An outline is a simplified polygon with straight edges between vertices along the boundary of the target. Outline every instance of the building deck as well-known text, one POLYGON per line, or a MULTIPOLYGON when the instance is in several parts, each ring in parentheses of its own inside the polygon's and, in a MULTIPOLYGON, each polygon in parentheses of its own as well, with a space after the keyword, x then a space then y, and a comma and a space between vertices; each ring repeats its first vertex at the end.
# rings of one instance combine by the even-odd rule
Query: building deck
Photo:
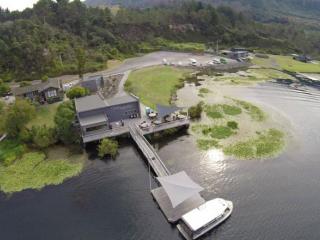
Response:
POLYGON ((160 208, 164 215, 170 223, 176 223, 183 215, 192 210, 200 206, 205 203, 205 200, 198 194, 182 203, 175 208, 173 208, 169 198, 166 193, 162 186, 158 188, 154 189, 151 192, 153 197, 158 204, 160 208))
POLYGON ((125 120, 124 122, 124 126, 117 126, 116 124, 112 124, 114 125, 113 129, 105 128, 94 131, 87 133, 82 136, 84 144, 85 143, 87 143, 97 141, 105 138, 114 137, 120 136, 129 133, 129 126, 131 125, 135 125, 138 129, 141 135, 146 135, 162 131, 173 128, 185 126, 189 126, 190 124, 190 120, 186 118, 186 119, 177 120, 169 122, 162 123, 158 125, 153 124, 149 123, 150 127, 146 128, 147 129, 142 129, 138 126, 140 122, 144 121, 144 119, 137 119, 125 120))

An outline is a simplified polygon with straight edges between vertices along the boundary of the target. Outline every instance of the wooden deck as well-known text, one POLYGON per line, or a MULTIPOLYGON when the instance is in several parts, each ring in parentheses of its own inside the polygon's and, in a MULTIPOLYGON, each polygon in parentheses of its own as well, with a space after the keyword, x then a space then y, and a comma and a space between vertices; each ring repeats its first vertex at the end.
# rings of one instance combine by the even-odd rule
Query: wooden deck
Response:
POLYGON ((115 137, 130 133, 129 132, 129 126, 131 126, 135 125, 141 135, 146 135, 162 131, 169 129, 178 127, 189 126, 190 124, 190 120, 186 118, 187 119, 175 120, 177 121, 168 122, 157 125, 151 124, 150 122, 150 127, 146 128, 147 129, 142 129, 138 126, 140 122, 141 122, 145 119, 137 119, 125 120, 124 122, 124 126, 114 126, 112 130, 106 127, 105 128, 90 132, 87 133, 82 136, 83 142, 83 143, 87 143, 97 141, 106 138, 115 137))

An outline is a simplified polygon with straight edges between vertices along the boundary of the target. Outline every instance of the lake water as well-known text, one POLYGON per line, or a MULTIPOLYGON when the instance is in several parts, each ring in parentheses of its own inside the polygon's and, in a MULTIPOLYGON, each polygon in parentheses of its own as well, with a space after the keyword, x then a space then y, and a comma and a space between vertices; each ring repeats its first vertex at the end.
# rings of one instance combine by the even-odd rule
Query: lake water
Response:
MULTIPOLYGON (((205 199, 221 197, 234 201, 235 210, 231 218, 202 239, 289 239, 320 239, 320 233, 320 177, 320 93, 316 88, 308 87, 293 89, 284 84, 269 83, 255 87, 236 89, 238 97, 272 107, 288 119, 294 133, 285 153, 278 158, 261 161, 241 161, 222 157, 217 151, 203 154, 196 151, 194 140, 190 136, 183 134, 156 144, 160 155, 173 173, 184 170, 197 182, 206 189, 202 194, 205 199)), ((130 140, 123 140, 118 158, 114 160, 98 160, 93 156, 85 170, 79 177, 73 178, 58 186, 47 187, 40 191, 29 190, 9 196, 0 193, 0 239, 9 240, 47 239, 76 240, 123 240, 127 239, 146 240, 175 240, 182 239, 175 227, 167 222, 149 193, 148 169, 143 159, 130 140)))

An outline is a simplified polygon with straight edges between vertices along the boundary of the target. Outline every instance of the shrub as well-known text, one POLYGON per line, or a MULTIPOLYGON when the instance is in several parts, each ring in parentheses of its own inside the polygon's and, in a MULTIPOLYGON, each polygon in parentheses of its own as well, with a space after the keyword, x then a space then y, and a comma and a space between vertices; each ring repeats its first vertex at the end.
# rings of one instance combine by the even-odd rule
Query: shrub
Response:
POLYGON ((101 158, 106 157, 104 156, 109 155, 113 158, 115 158, 118 152, 118 142, 114 140, 108 139, 105 139, 101 140, 98 146, 98 156, 101 158))
POLYGON ((197 119, 201 118, 202 110, 203 112, 203 107, 204 103, 203 102, 199 102, 198 104, 189 108, 188 111, 189 115, 191 119, 197 119))
POLYGON ((90 94, 90 91, 88 89, 81 87, 77 86, 79 87, 75 87, 69 90, 66 94, 69 99, 73 99, 82 97, 86 96, 90 94))
POLYGON ((238 129, 238 123, 234 121, 229 121, 227 124, 228 127, 232 129, 238 129))
POLYGON ((46 148, 56 143, 57 139, 56 134, 56 132, 54 128, 50 128, 44 125, 45 126, 36 126, 32 127, 31 132, 31 136, 33 144, 38 148, 43 149, 41 148, 46 148))

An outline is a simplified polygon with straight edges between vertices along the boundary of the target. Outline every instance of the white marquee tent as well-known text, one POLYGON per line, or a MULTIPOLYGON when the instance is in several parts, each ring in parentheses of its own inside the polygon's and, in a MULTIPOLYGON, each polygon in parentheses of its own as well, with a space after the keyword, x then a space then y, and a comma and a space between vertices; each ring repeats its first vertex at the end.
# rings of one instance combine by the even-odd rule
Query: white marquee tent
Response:
POLYGON ((173 207, 174 208, 176 207, 183 202, 196 195, 204 189, 196 183, 183 171, 169 176, 161 177, 156 178, 158 179, 168 196, 170 200, 173 207))

